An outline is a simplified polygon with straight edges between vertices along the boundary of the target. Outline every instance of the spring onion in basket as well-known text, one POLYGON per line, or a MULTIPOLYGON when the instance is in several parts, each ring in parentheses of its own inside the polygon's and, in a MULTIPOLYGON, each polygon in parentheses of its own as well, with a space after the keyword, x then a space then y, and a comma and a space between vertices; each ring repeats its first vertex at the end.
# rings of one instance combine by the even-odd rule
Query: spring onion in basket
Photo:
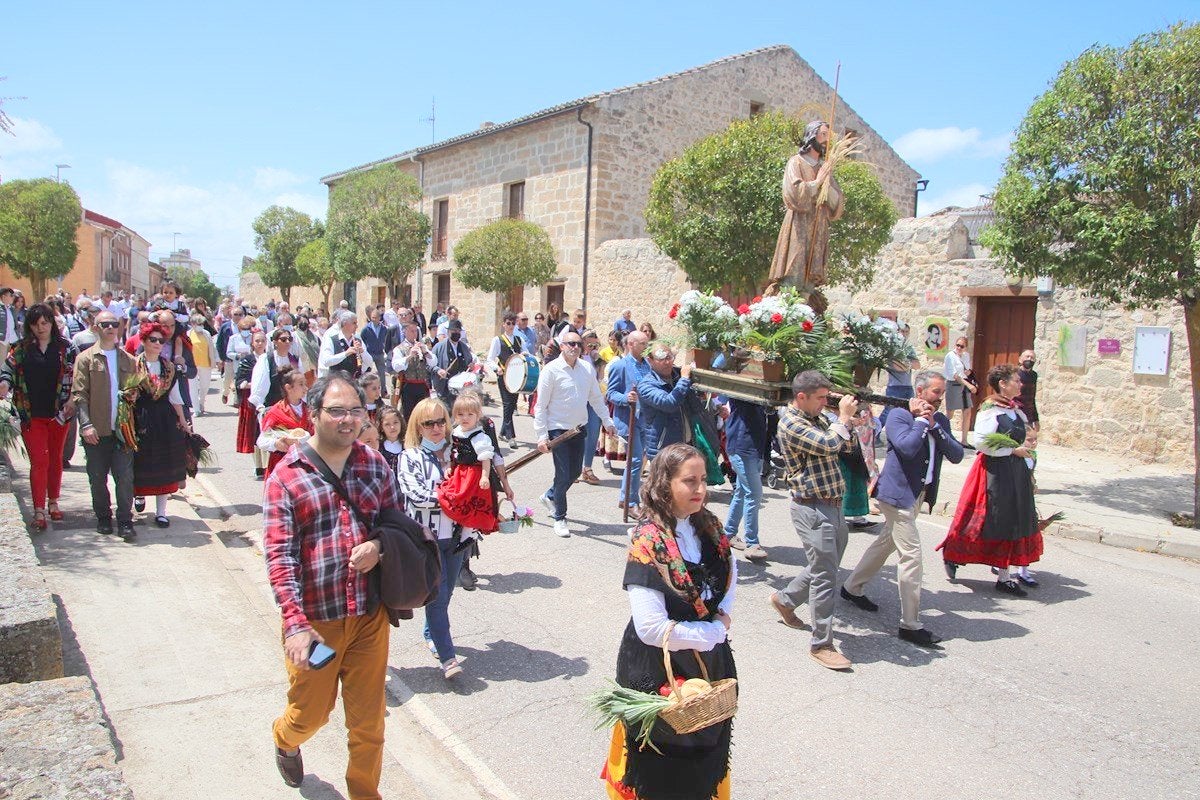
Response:
POLYGON ((609 680, 609 686, 590 695, 586 701, 590 711, 598 718, 597 729, 611 727, 618 722, 623 723, 628 729, 637 731, 636 739, 642 748, 648 745, 657 752, 661 752, 650 742, 650 737, 660 712, 674 703, 671 699, 657 694, 653 695, 624 687, 609 680))
POLYGON ((982 436, 982 443, 985 448, 993 450, 1004 448, 1016 449, 1022 445, 1006 434, 998 433, 989 433, 982 436))

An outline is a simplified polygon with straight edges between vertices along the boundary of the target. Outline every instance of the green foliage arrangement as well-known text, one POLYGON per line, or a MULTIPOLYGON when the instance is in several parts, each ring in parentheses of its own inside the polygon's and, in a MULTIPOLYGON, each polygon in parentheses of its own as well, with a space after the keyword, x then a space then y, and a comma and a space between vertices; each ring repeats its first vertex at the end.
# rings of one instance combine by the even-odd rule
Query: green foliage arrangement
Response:
POLYGON ((306 244, 297 255, 296 268, 303 284, 318 287, 322 293, 324 301, 324 308, 330 309, 330 297, 333 287, 338 280, 343 279, 336 268, 330 255, 327 239, 323 236, 306 244))
MULTIPOLYGON (((658 246, 681 265, 692 281, 703 290, 717 290, 728 284, 736 291, 751 291, 767 277, 784 214, 780 182, 789 158, 796 153, 802 139, 803 123, 776 111, 733 122, 727 130, 696 142, 677 158, 663 164, 652 183, 646 213, 647 229, 658 246)), ((871 281, 871 261, 889 237, 897 215, 868 164, 847 160, 833 172, 846 197, 843 217, 831 225, 829 262, 830 280, 857 290, 871 281)))
MULTIPOLYGON (((1063 67, 1048 90, 1034 101, 1019 128, 994 199, 997 222, 983 233, 983 241, 1013 275, 1044 275, 1105 300, 1131 307, 1179 303, 1183 307, 1188 337, 1195 414, 1200 414, 1200 276, 1200 114, 1200 24, 1181 24, 1139 37, 1125 47, 1094 46, 1063 67)), ((1200 464, 1200 417, 1194 417, 1194 452, 1200 464)), ((1200 471, 1194 483, 1194 505, 1200 511, 1200 471)))
POLYGON ((347 176, 332 186, 326 236, 333 265, 344 280, 357 280, 370 276, 386 281, 392 298, 399 297, 401 289, 411 273, 422 263, 432 228, 429 217, 418 209, 421 194, 418 182, 395 164, 388 164, 347 176))
POLYGON ((254 221, 253 226, 258 254, 255 260, 256 268, 265 285, 279 288, 283 300, 290 302, 291 287, 305 284, 296 270, 296 258, 301 249, 308 243, 319 236, 321 231, 320 223, 313 220, 310 216, 291 207, 272 205, 261 213, 254 221))
POLYGON ((456 277, 465 287, 490 292, 506 292, 514 287, 543 284, 553 279, 557 273, 557 262, 549 236, 541 226, 529 221, 504 218, 466 233, 454 246, 454 259, 457 266, 456 277))
POLYGON ((0 183, 0 263, 6 264, 14 275, 30 279, 34 299, 39 300, 47 295, 46 283, 49 279, 69 273, 73 268, 78 251, 75 232, 82 219, 83 210, 78 196, 71 186, 47 178, 30 180, 16 180, 0 183))

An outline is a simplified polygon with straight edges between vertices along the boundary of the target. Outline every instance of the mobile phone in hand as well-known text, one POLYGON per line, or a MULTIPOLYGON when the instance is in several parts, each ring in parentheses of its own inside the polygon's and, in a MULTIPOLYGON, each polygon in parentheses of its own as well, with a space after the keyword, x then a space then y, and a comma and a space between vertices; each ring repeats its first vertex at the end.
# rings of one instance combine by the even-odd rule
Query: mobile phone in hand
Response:
POLYGON ((311 645, 308 660, 310 669, 320 669, 329 664, 336 654, 336 652, 321 642, 314 641, 311 645))

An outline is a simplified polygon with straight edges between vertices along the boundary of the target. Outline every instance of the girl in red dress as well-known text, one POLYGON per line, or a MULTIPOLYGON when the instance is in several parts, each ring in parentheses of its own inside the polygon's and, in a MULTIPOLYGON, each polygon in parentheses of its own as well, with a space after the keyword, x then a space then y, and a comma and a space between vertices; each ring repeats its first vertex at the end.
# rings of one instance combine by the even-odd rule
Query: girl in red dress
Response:
POLYGON ((277 378, 285 396, 267 410, 261 421, 261 433, 256 444, 261 449, 270 453, 265 473, 268 478, 275 467, 292 446, 305 439, 295 435, 295 431, 303 431, 310 435, 314 432, 305 397, 308 388, 305 374, 295 368, 286 366, 279 369, 277 378))

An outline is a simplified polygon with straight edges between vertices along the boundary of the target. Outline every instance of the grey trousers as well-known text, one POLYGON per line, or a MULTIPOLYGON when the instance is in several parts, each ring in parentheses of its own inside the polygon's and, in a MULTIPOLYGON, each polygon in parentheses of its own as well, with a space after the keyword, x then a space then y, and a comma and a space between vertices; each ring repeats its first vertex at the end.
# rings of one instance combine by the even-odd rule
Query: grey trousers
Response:
POLYGON ((110 435, 99 439, 96 445, 83 444, 86 460, 86 467, 91 490, 93 510, 98 520, 111 520, 113 515, 108 484, 109 474, 113 476, 116 488, 116 518, 118 525, 132 524, 133 484, 133 453, 117 444, 115 436, 110 435))
POLYGON ((810 604, 813 630, 812 649, 833 645, 832 626, 837 584, 838 569, 848 541, 848 531, 841 508, 841 503, 808 505, 792 502, 791 514, 794 527, 802 541, 808 564, 779 595, 783 605, 794 608, 806 602, 810 604))

